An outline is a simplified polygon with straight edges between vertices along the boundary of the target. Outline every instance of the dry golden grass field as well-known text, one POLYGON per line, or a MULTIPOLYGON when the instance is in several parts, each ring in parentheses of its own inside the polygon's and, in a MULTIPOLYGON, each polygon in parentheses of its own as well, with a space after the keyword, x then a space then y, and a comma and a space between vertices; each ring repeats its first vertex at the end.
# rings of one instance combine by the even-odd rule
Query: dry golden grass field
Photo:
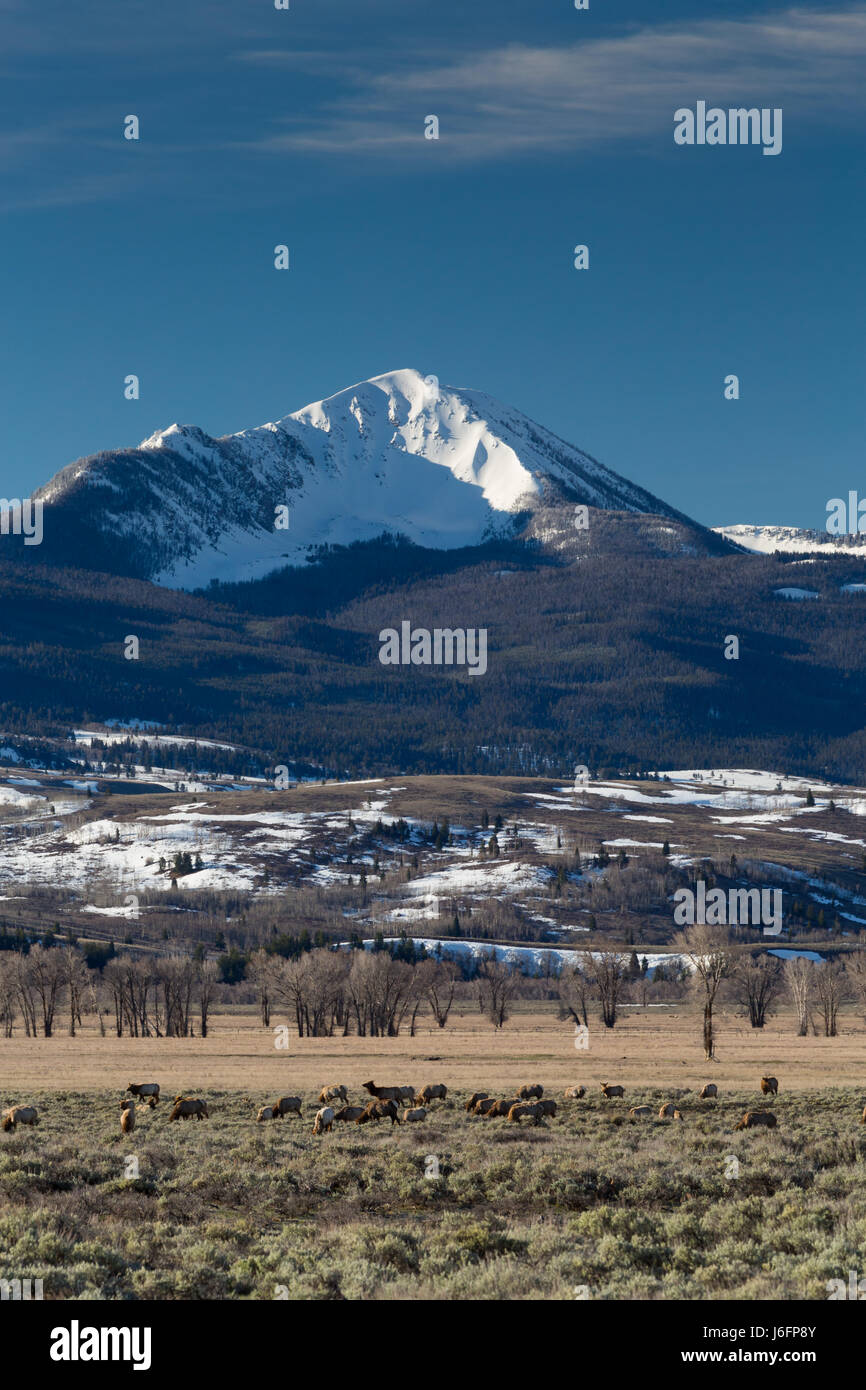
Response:
POLYGON ((717 1011, 717 1061, 703 1061, 700 1015, 693 1007, 626 1008, 614 1031, 591 1025, 588 1050, 576 1050, 573 1024, 560 1022, 554 1005, 519 1008, 501 1031, 496 1032, 477 1010, 453 1012, 445 1030, 422 1026, 414 1038, 405 1033, 396 1038, 328 1037, 300 1039, 290 1030, 286 1050, 275 1046, 282 1015, 274 1014, 271 1030, 263 1028, 253 1008, 214 1013, 208 1039, 102 1038, 92 1021, 76 1038, 27 1039, 21 1035, 0 1041, 0 1101, 25 1100, 28 1090, 89 1090, 120 1093, 131 1080, 158 1080, 165 1094, 196 1088, 234 1089, 265 1098, 274 1090, 312 1090, 327 1082, 345 1083, 352 1092, 371 1077, 379 1084, 443 1082, 452 1090, 488 1089, 492 1092, 538 1079, 552 1093, 578 1082, 595 1089, 602 1080, 633 1086, 692 1088, 710 1080, 730 1089, 750 1090, 764 1073, 777 1074, 785 1091, 813 1090, 829 1084, 862 1087, 866 1104, 866 1026, 854 1012, 842 1013, 838 1037, 796 1037, 792 1015, 782 1011, 761 1031, 730 1012, 717 1011))

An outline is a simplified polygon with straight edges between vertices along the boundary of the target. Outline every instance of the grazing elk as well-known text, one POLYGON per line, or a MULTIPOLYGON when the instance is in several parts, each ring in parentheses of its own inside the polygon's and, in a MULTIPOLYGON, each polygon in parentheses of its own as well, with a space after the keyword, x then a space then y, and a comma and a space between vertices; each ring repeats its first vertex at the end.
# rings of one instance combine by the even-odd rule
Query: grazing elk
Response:
POLYGON ((492 1097, 486 1096, 478 1100, 475 1105, 472 1113, 481 1116, 489 1116, 496 1108, 501 1103, 492 1097))
POLYGON ((539 1125, 543 1117, 543 1112, 538 1104, 523 1102, 519 1102, 511 1106, 508 1112, 508 1120, 519 1124, 520 1120, 524 1118, 531 1118, 534 1125, 539 1125))
POLYGON ((152 1109, 159 1102, 160 1094, 160 1087, 158 1083, 130 1083, 126 1089, 134 1097, 144 1100, 149 1100, 152 1109))
POLYGON ((370 1095, 376 1099, 398 1103, 403 1100, 402 1091, 401 1086, 383 1087, 376 1086, 373 1081, 362 1083, 364 1088, 370 1095))
POLYGON ((312 1133, 316 1135, 326 1132, 331 1132, 335 1118, 335 1111, 330 1107, 326 1106, 319 1109, 315 1117, 312 1133))
POLYGON ((543 1094, 543 1085, 536 1083, 534 1084, 528 1084, 521 1086, 517 1092, 518 1099, 526 1101, 536 1099, 540 1100, 543 1094))
POLYGON ((427 1084, 412 1098, 416 1106, 425 1106, 435 1099, 445 1099, 447 1095, 447 1087, 443 1084, 427 1084))
POLYGON ((199 1120, 209 1118, 207 1103, 202 1099, 177 1096, 169 1120, 174 1121, 180 1118, 188 1119, 194 1116, 199 1120))
POLYGON ((372 1100, 365 1108, 357 1120, 356 1124, 364 1124, 372 1121, 377 1123, 383 1118, 391 1118, 392 1126, 400 1123, 399 1115, 396 1102, 390 1098, 381 1100, 372 1100))
POLYGON ((734 1130, 739 1131, 755 1127, 764 1126, 772 1129, 777 1126, 777 1120, 775 1114, 770 1111, 746 1111, 734 1130))
POLYGON ((3 1112, 3 1127, 4 1131, 14 1130, 17 1124, 34 1125, 38 1124, 38 1112, 35 1106, 14 1106, 3 1112))
POLYGON ((336 1122, 346 1123, 353 1122, 357 1122, 364 1113, 365 1106, 355 1105, 357 1106, 347 1106, 337 1111, 334 1118, 336 1122))
POLYGON ((280 1118, 288 1114, 295 1114, 298 1118, 302 1118, 302 1102, 300 1097, 294 1096, 284 1096, 275 1101, 272 1107, 274 1119, 280 1118))
POLYGON ((489 1117, 507 1117, 510 1111, 514 1105, 522 1103, 518 1097, 513 1097, 495 1101, 493 1103, 485 1113, 489 1117))
POLYGON ((344 1085, 326 1085, 322 1089, 318 1097, 318 1104, 323 1107, 328 1105, 332 1102, 337 1100, 341 1101, 343 1106, 347 1105, 348 1101, 347 1087, 344 1085))

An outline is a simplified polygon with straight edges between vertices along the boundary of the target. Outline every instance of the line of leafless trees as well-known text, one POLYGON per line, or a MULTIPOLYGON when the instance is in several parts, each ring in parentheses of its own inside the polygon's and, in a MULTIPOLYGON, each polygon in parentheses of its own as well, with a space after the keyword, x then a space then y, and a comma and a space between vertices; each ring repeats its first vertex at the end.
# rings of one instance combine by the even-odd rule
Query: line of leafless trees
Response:
MULTIPOLYGON (((744 1009, 753 1028, 763 1028, 779 1002, 786 1001, 794 1008, 798 1035, 820 1032, 816 1016, 826 1037, 837 1036, 839 1011, 843 1004, 854 1002, 866 1020, 866 949, 855 950, 840 960, 800 956, 783 959, 765 952, 735 952, 728 928, 698 925, 687 929, 674 940, 674 948, 689 966, 689 987, 701 1006, 704 1052, 708 1060, 715 1056, 715 1011, 718 1001, 730 1002, 744 1009)), ((614 1028, 624 998, 633 998, 634 990, 629 977, 629 953, 606 951, 584 956, 574 969, 563 970, 559 983, 559 1015, 588 1026, 590 1008, 597 1005, 602 1025, 614 1028)))
POLYGON ((101 976, 89 970, 81 954, 74 947, 50 948, 35 945, 27 955, 5 951, 0 957, 0 1030, 10 1038, 20 1017, 27 1037, 51 1037, 64 1022, 69 1036, 75 1036, 85 1014, 96 1015, 103 1036, 111 1028, 117 1036, 186 1037, 194 1035, 196 1017, 201 1037, 207 1036, 209 1019, 217 988, 217 965, 212 961, 170 957, 143 960, 125 956, 108 962, 101 976))
MULTIPOLYGON (((658 983, 635 970, 634 952, 615 950, 581 953, 574 967, 542 979, 527 979, 516 968, 491 956, 480 959, 474 979, 465 983, 456 963, 430 958, 411 964, 385 950, 340 952, 320 947, 291 960, 259 950, 248 960, 245 987, 254 989, 263 1026, 269 1027, 276 1011, 292 1020, 299 1036, 397 1037, 403 1029, 414 1037, 419 1018, 428 1013, 439 1028, 445 1028, 456 999, 475 1002, 495 1030, 506 1025, 517 997, 558 999, 559 1017, 586 1026, 596 1009, 603 1027, 615 1028, 624 1002, 647 1003, 650 993, 667 990, 673 1000, 692 993, 701 1010, 705 1056, 715 1056, 715 1010, 721 1001, 742 1008, 754 1029, 762 1028, 782 1000, 793 1008, 798 1034, 836 1035, 841 1006, 854 1002, 866 1019, 866 948, 853 951, 840 959, 781 958, 767 952, 736 951, 728 929, 701 925, 685 929, 673 945, 688 967, 681 979, 658 983)), ((88 968, 80 952, 71 946, 47 948, 35 945, 27 955, 0 951, 0 1034, 11 1038, 19 1025, 28 1037, 50 1037, 61 1028, 75 1037, 84 1016, 95 1017, 103 1035, 142 1037, 206 1037, 214 1004, 225 999, 232 987, 219 983, 217 962, 186 957, 115 957, 99 973, 88 968)))
POLYGON ((414 1037, 418 1018, 423 1009, 428 1008, 439 1028, 445 1028, 454 1000, 459 972, 451 962, 428 959, 413 965, 395 958, 388 952, 355 951, 347 954, 319 948, 291 961, 256 951, 247 968, 247 977, 257 988, 262 1024, 269 1026, 274 1008, 287 1008, 300 1036, 346 1035, 353 1031, 359 1036, 397 1036, 404 1026, 414 1037))

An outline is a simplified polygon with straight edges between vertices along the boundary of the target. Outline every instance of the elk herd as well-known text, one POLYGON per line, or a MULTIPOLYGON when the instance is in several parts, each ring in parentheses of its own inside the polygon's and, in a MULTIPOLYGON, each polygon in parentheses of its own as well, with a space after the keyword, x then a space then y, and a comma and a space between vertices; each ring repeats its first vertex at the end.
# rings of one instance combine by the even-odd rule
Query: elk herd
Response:
MULTIPOLYGON (((319 1093, 312 1131, 315 1136, 332 1131, 335 1124, 353 1123, 359 1125, 390 1119, 391 1126, 426 1121, 432 1101, 445 1101, 449 1090, 443 1083, 428 1084, 417 1090, 410 1085, 378 1086, 371 1080, 362 1084, 369 1098, 364 1104, 350 1104, 347 1085, 325 1085, 319 1093)), ((536 1125, 557 1115, 557 1101, 544 1097, 544 1088, 540 1083, 524 1084, 510 1097, 496 1098, 483 1091, 472 1092, 463 1107, 467 1115, 486 1119, 505 1118, 519 1125, 524 1118, 536 1125)), ((154 1110, 161 1100, 159 1083, 131 1083, 127 1088, 130 1098, 121 1099, 121 1133, 127 1136, 135 1130, 136 1100, 154 1110)), ((284 1096, 258 1109, 256 1120, 261 1123, 290 1116, 303 1120, 301 1096, 284 1096)), ((202 1098, 176 1095, 168 1121, 209 1118, 208 1103, 202 1098)), ((14 1105, 2 1113, 2 1129, 8 1132, 20 1125, 34 1126, 38 1123, 38 1110, 32 1105, 14 1105)), ((734 1128, 738 1131, 759 1127, 776 1128, 778 1119, 770 1109, 747 1110, 734 1128)), ((601 1097, 606 1100, 625 1099, 625 1086, 600 1082, 601 1097)), ((777 1077, 765 1076, 760 1079, 761 1096, 777 1097, 779 1088, 777 1077)), ((657 1111, 659 1119, 683 1120, 682 1111, 670 1100, 657 1111)), ((585 1085, 570 1085, 562 1095, 566 1101, 581 1101, 587 1094, 585 1085)), ((632 1105, 627 1114, 634 1120, 650 1118, 654 1112, 650 1105, 632 1105)), ((717 1084, 707 1083, 696 1093, 700 1101, 719 1099, 717 1084)), ((860 1120, 866 1125, 866 1106, 860 1120)), ((681 1090, 679 1098, 690 1092, 681 1090)))
MULTIPOLYGON (((553 1117, 557 1114, 556 1101, 543 1098, 543 1087, 539 1084, 523 1086, 511 1099, 496 1099, 483 1092, 474 1092, 464 1106, 467 1113, 487 1118, 506 1117, 517 1124, 524 1118, 531 1119, 537 1126, 546 1116, 553 1117)), ((776 1117, 769 1111, 748 1111, 734 1129, 739 1130, 763 1125, 772 1128, 776 1126, 776 1117)), ((625 1099, 625 1087, 619 1084, 599 1083, 602 1099, 625 1099)), ((683 1120, 683 1114, 672 1100, 662 1104, 657 1113, 659 1119, 683 1120)), ((650 1118, 654 1112, 651 1106, 644 1104, 631 1107, 628 1112, 629 1117, 636 1120, 650 1118)), ((778 1080, 774 1077, 762 1077, 760 1084, 762 1094, 778 1095, 778 1080)), ((563 1092, 565 1100, 582 1100, 587 1093, 584 1085, 573 1085, 563 1092)), ((718 1099, 718 1086, 714 1083, 706 1083, 698 1093, 698 1100, 718 1099)), ((866 1123, 866 1107, 861 1121, 866 1123)))

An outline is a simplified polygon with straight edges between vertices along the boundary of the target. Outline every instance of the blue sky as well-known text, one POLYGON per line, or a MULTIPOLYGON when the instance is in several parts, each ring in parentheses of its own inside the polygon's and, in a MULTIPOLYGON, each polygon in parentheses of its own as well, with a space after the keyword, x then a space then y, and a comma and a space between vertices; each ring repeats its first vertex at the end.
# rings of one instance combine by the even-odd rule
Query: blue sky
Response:
POLYGON ((498 397, 707 524, 748 521, 823 526, 828 498, 866 487, 863 465, 863 185, 866 5, 596 0, 580 13, 569 0, 437 0, 291 0, 290 11, 275 11, 267 0, 83 0, 78 4, 0 0, 0 294, 2 298, 3 496, 23 496, 75 457, 137 442, 177 419, 219 434, 269 421, 364 378, 407 365, 498 397), (701 99, 712 105, 783 108, 783 153, 773 158, 752 147, 676 147, 673 111, 701 99), (572 269, 574 244, 590 245, 590 271, 572 269), (140 116, 141 141, 122 139, 123 116, 140 116), (290 246, 292 270, 273 270, 274 245, 290 246), (723 400, 725 374, 740 375, 741 400, 723 400), (141 400, 123 400, 123 377, 140 376, 141 400), (427 114, 440 116, 440 140, 422 138, 427 114))

